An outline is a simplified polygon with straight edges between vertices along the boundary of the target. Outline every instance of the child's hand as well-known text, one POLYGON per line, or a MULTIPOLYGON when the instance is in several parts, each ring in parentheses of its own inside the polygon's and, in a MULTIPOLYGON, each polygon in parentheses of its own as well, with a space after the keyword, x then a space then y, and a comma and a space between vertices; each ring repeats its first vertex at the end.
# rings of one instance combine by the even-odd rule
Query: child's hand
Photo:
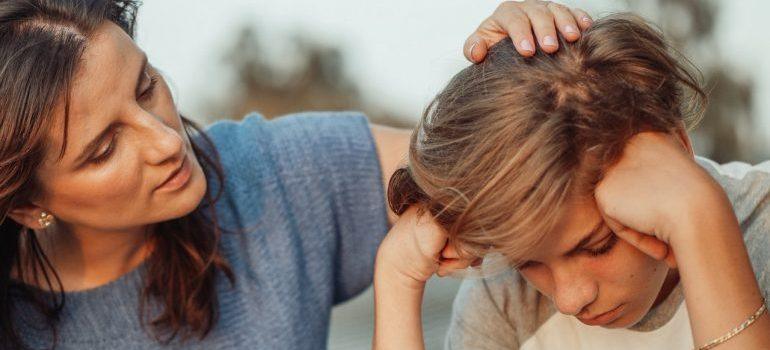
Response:
POLYGON ((670 246, 675 251, 679 233, 690 231, 681 229, 683 225, 688 225, 706 213, 714 213, 733 210, 721 187, 695 161, 684 145, 673 134, 646 132, 634 136, 628 143, 619 162, 611 167, 597 187, 595 193, 597 203, 607 225, 622 238, 654 258, 665 259, 673 268, 674 262, 670 246))
POLYGON ((419 207, 411 207, 401 215, 381 244, 376 257, 374 283, 375 309, 375 327, 373 349, 424 349, 422 332, 421 311, 422 299, 426 282, 433 274, 444 276, 454 270, 466 268, 474 262, 470 259, 460 259, 455 249, 448 243, 447 234, 434 220, 429 212, 420 213, 419 207))
MULTIPOLYGON (((755 312, 764 300, 752 267, 739 224, 727 195, 708 173, 695 162, 688 148, 671 134, 647 132, 634 136, 628 143, 619 162, 610 169, 595 191, 598 206, 606 222, 618 236, 647 254, 659 259, 664 258, 669 266, 676 266, 684 292, 693 337, 695 345, 704 344, 723 335, 755 312)), ((724 349, 770 349, 770 317, 759 317, 751 327, 723 345, 724 349)))
POLYGON ((412 207, 402 214, 383 241, 378 251, 377 258, 377 269, 387 275, 389 279, 399 279, 391 282, 402 283, 411 287, 422 288, 427 280, 434 274, 444 276, 455 270, 463 269, 475 262, 471 259, 460 259, 459 255, 454 247, 448 244, 446 232, 433 219, 429 212, 419 213, 418 207, 412 207))

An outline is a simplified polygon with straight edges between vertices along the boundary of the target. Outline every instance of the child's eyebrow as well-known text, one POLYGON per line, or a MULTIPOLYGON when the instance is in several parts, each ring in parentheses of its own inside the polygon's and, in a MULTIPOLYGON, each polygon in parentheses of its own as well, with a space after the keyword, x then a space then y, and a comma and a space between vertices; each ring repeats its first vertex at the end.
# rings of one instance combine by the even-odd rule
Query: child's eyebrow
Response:
POLYGON ((585 235, 577 244, 576 246, 563 255, 565 256, 571 256, 575 254, 592 240, 592 239, 600 230, 603 227, 604 221, 600 219, 596 225, 592 228, 590 232, 585 235))

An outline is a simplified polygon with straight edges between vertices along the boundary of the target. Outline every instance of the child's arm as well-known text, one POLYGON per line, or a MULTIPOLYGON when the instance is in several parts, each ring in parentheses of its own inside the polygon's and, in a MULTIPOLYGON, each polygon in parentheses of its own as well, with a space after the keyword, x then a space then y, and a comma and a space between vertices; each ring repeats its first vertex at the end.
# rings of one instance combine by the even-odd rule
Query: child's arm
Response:
POLYGON ((375 266, 374 286, 375 300, 375 328, 373 348, 378 350, 389 349, 407 350, 424 348, 421 319, 421 304, 426 281, 435 273, 441 277, 454 270, 468 267, 473 261, 459 259, 453 248, 447 244, 446 234, 432 219, 430 213, 418 214, 418 208, 412 207, 401 216, 383 241, 378 251, 375 266))
MULTIPOLYGON (((671 135, 660 133, 641 133, 630 140, 619 162, 609 170, 596 189, 596 198, 606 222, 619 236, 655 258, 667 260, 670 265, 678 267, 683 287, 695 344, 701 346, 726 334, 745 321, 760 308, 763 299, 753 272, 738 222, 727 197, 722 189, 693 159, 681 142, 671 135)), ((770 319, 765 312, 755 322, 732 339, 721 344, 718 349, 759 349, 770 348, 770 319)))

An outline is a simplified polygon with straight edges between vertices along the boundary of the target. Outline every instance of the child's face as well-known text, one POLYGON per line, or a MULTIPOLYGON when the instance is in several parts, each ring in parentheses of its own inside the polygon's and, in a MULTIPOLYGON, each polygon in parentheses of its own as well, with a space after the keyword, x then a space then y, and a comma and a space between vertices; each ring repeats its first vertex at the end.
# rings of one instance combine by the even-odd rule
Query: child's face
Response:
POLYGON ((667 276, 675 276, 665 263, 651 258, 616 236, 604 223, 593 198, 572 200, 565 209, 554 231, 547 234, 543 244, 525 259, 519 271, 537 289, 552 300, 559 311, 565 314, 574 315, 585 324, 613 328, 630 327, 639 321, 650 309, 660 293, 667 276))

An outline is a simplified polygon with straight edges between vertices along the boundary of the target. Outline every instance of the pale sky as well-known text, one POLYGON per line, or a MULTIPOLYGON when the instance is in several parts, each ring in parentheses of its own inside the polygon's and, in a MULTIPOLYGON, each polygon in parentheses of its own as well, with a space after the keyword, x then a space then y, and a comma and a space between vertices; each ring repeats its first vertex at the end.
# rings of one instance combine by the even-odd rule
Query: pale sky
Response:
MULTIPOLYGON (((155 64, 165 71, 174 84, 181 109, 194 118, 202 118, 202 100, 229 93, 225 89, 231 77, 221 58, 223 49, 233 41, 234 29, 243 23, 253 23, 268 37, 269 54, 291 63, 291 55, 283 44, 294 34, 301 33, 315 40, 341 48, 347 63, 347 74, 358 84, 368 102, 416 119, 432 96, 441 89, 451 76, 468 64, 462 56, 461 47, 465 39, 486 16, 490 15, 499 2, 487 0, 402 0, 380 1, 340 0, 285 0, 279 1, 237 0, 202 1, 196 0, 145 0, 139 16, 138 40, 155 64)), ((721 15, 719 25, 721 52, 735 68, 733 73, 740 76, 753 76, 757 85, 756 114, 765 117, 763 127, 770 139, 770 64, 766 58, 770 52, 770 41, 764 28, 770 3, 759 0, 721 1, 721 15)), ((564 1, 569 5, 582 7, 596 17, 604 13, 626 9, 624 1, 595 0, 591 1, 564 1)))

